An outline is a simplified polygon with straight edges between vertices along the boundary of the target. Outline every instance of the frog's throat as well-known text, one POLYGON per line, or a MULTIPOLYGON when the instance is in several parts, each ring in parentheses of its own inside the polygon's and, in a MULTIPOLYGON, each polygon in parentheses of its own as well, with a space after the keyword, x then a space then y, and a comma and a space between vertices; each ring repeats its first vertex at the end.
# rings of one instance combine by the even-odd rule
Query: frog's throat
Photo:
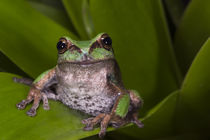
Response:
POLYGON ((106 58, 108 59, 94 60, 90 60, 92 61, 87 60, 83 61, 64 61, 59 63, 59 64, 63 64, 67 63, 72 64, 85 65, 89 65, 99 63, 106 61, 112 60, 115 61, 115 59, 113 58, 106 58))

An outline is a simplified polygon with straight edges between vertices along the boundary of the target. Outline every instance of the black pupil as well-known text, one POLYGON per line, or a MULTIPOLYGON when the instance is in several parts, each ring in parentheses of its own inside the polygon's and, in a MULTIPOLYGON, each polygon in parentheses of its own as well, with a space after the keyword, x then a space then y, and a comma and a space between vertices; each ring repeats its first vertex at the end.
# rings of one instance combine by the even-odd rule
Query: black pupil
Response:
POLYGON ((57 47, 58 51, 63 49, 66 48, 66 44, 61 41, 60 40, 57 44, 57 47))
POLYGON ((107 45, 112 45, 112 41, 110 37, 107 37, 103 39, 104 44, 107 45))

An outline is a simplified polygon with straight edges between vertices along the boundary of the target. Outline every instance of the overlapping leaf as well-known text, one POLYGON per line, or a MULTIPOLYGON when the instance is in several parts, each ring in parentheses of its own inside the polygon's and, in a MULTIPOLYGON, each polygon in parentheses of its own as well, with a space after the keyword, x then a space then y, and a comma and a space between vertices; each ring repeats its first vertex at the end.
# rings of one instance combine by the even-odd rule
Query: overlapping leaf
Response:
MULTIPOLYGON (((121 135, 126 135, 132 138, 145 139, 155 139, 163 137, 170 136, 175 134, 174 128, 174 117, 177 99, 177 94, 178 96, 179 91, 175 91, 168 96, 162 101, 149 111, 147 115, 142 119, 144 124, 144 128, 141 129, 134 125, 135 126, 125 128, 118 131, 117 132, 121 135)), ((117 139, 115 133, 114 133, 109 136, 116 138, 114 139, 117 139)))
POLYGON ((74 38, 76 37, 69 33, 66 29, 59 25, 54 22, 33 9, 29 4, 24 1, 18 1, 2 0, 0 3, 0 11, 1 15, 0 22, 1 29, 0 30, 0 37, 1 35, 0 41, 1 43, 0 50, 6 55, 17 65, 25 72, 31 76, 35 77, 43 71, 50 68, 56 64, 56 45, 57 41, 61 36, 66 35, 70 35, 74 38))
POLYGON ((86 13, 85 13, 84 4, 88 1, 86 0, 62 0, 71 20, 75 27, 81 39, 88 39, 88 35, 87 31, 85 27, 84 18, 83 18, 86 13))
MULTIPOLYGON (((29 89, 28 87, 13 82, 12 79, 15 75, 4 73, 0 73, 0 96, 1 104, 0 108, 1 112, 0 120, 0 133, 2 139, 16 139, 17 137, 20 139, 58 139, 77 139, 82 138, 99 133, 97 128, 95 131, 86 132, 82 130, 83 126, 81 122, 82 119, 87 118, 87 116, 71 109, 58 102, 50 101, 50 111, 44 111, 40 104, 36 117, 30 117, 25 114, 30 106, 29 106, 24 110, 18 110, 15 106, 16 103, 25 98, 29 89)), ((135 126, 124 128, 125 129, 119 132, 125 132, 131 136, 144 138, 150 136, 154 137, 159 136, 164 134, 168 134, 172 133, 172 129, 171 124, 173 123, 173 116, 175 104, 176 103, 177 91, 169 96, 151 110, 143 120, 145 127, 144 129, 140 129, 135 126), (150 135, 151 129, 154 135, 150 135), (132 129, 132 131, 127 131, 127 129, 132 129), (167 129, 170 127, 171 129, 167 129)))
POLYGON ((177 116, 178 116, 177 120, 178 130, 183 131, 201 131, 205 132, 206 131, 210 128, 210 120, 209 122, 210 114, 210 101, 209 103, 210 96, 209 91, 210 93, 210 85, 209 87, 210 79, 210 64, 209 66, 210 56, 209 54, 210 50, 210 39, 208 39, 204 45, 202 47, 193 62, 186 76, 181 89, 179 105, 177 116))
POLYGON ((38 11, 40 12, 44 15, 48 17, 57 23, 73 32, 74 33, 76 32, 70 19, 68 18, 68 14, 67 14, 65 9, 63 5, 61 0, 28 0, 29 4, 38 11))
POLYGON ((34 140, 41 139, 39 140, 50 139, 77 139, 91 135, 96 134, 97 131, 86 132, 82 130, 83 126, 81 122, 82 119, 88 117, 70 109, 62 104, 58 102, 50 102, 50 111, 44 111, 41 104, 36 117, 30 117, 26 115, 26 110, 29 110, 29 105, 25 110, 21 111, 16 108, 15 104, 22 100, 22 99, 26 98, 29 88, 27 87, 13 82, 12 79, 15 75, 3 73, 0 73, 0 96, 1 104, 0 109, 1 113, 0 118, 0 135, 1 139, 18 139, 27 140, 29 139, 34 140))
POLYGON ((199 50, 202 45, 210 35, 210 18, 209 20, 210 14, 210 7, 209 9, 210 1, 208 0, 201 0, 203 1, 197 0, 192 0, 185 12, 178 29, 175 38, 175 48, 177 57, 179 61, 179 65, 181 66, 181 69, 184 74, 186 73, 196 54, 199 50))
POLYGON ((167 95, 178 87, 179 77, 178 71, 176 65, 171 47, 170 39, 168 35, 168 32, 166 27, 165 18, 163 14, 161 2, 152 0, 141 0, 125 1, 99 0, 91 0, 90 5, 91 13, 96 32, 107 32, 112 38, 113 42, 113 46, 115 50, 116 56, 121 68, 124 82, 127 87, 137 89, 145 100, 145 104, 144 109, 147 109, 157 103, 167 95))
MULTIPOLYGON (((1 44, 0 49, 6 56, 30 76, 35 77, 43 71, 50 68, 56 64, 56 43, 59 37, 65 35, 69 35, 76 40, 77 37, 68 31, 69 28, 79 36, 77 38, 86 39, 100 32, 107 32, 112 38, 116 56, 121 68, 124 82, 126 87, 137 89, 144 99, 145 103, 143 109, 140 113, 148 113, 143 119, 146 128, 140 129, 135 126, 130 126, 108 134, 108 138, 118 139, 117 135, 137 139, 145 139, 160 138, 164 139, 205 138, 203 133, 210 128, 209 117, 210 119, 209 99, 210 85, 209 64, 210 40, 207 41, 195 58, 194 57, 203 43, 210 36, 209 19, 210 11, 208 6, 210 2, 206 0, 201 1, 197 0, 192 1, 180 23, 180 12, 177 17, 176 9, 171 9, 172 14, 175 10, 175 15, 173 18, 175 24, 181 23, 176 34, 175 49, 184 74, 193 60, 194 60, 186 76, 180 92, 176 91, 168 96, 167 95, 179 87, 180 79, 179 71, 174 56, 166 24, 161 1, 159 0, 139 0, 127 1, 95 0, 62 0, 65 9, 53 9, 53 6, 40 3, 43 0, 30 1, 30 5, 26 0, 12 1, 14 0, 1 0, 0 5, 0 37, 1 44), (175 113, 175 111, 178 96, 180 94, 178 108, 175 113), (177 134, 173 127, 176 125, 178 132, 182 132, 182 134, 177 134), (68 26, 70 20, 74 27, 68 26), (174 121, 174 114, 176 114, 176 121, 174 121), (69 16, 67 20, 67 12, 69 16), (41 13, 36 10, 37 8, 41 13)), ((1 113, 0 120, 0 138, 9 139, 78 139, 97 134, 99 129, 89 132, 84 132, 82 129, 81 119, 88 117, 70 109, 60 103, 50 102, 51 111, 44 111, 41 107, 36 117, 32 118, 25 115, 26 110, 22 111, 16 109, 15 104, 26 97, 28 91, 27 87, 13 83, 11 79, 14 75, 4 73, 0 73, 0 96, 1 104, 0 109, 1 113)), ((7 66, 8 59, 0 57, 1 64, 7 66)), ((18 67, 13 67, 14 71, 18 67)))
POLYGON ((178 26, 180 23, 181 18, 184 11, 184 4, 182 0, 164 0, 164 1, 166 5, 167 10, 170 16, 170 18, 175 26, 175 27, 179 27, 178 26))

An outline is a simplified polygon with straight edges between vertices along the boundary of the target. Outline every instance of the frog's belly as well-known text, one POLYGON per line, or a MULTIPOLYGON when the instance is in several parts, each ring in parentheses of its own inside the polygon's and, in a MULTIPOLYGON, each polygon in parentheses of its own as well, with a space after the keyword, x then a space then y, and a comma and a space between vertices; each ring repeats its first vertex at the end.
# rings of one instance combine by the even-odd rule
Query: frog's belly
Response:
MULTIPOLYGON (((66 105, 73 109, 78 110, 79 110, 90 115, 96 116, 101 113, 108 113, 111 111, 115 97, 110 97, 106 94, 100 93, 102 94, 93 94, 95 95, 87 94, 80 94, 73 92, 72 91, 72 90, 66 89, 64 88, 60 88, 59 91, 60 92, 59 95, 61 102, 62 102, 66 105)), ((73 90, 74 91, 75 89, 73 90)))

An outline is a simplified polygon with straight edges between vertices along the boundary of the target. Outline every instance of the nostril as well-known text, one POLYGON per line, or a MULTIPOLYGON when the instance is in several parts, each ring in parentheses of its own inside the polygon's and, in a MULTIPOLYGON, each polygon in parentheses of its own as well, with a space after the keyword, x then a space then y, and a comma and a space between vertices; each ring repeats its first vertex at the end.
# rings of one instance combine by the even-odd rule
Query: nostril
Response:
POLYGON ((84 54, 83 59, 85 60, 89 59, 88 58, 87 54, 84 54))
POLYGON ((93 59, 91 56, 87 56, 89 57, 86 59, 91 60, 93 59))
POLYGON ((93 58, 91 57, 86 54, 84 54, 83 57, 83 61, 91 60, 93 58))

